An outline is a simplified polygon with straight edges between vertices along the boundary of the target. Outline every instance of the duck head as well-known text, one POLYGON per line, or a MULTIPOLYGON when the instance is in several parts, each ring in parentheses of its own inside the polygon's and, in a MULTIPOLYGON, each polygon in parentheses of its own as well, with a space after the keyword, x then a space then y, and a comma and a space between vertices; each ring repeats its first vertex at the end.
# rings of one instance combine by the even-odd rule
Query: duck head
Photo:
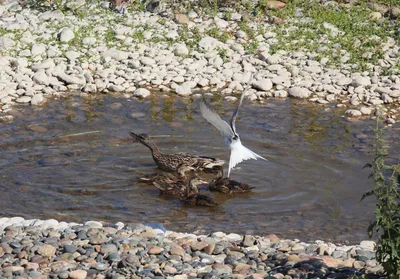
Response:
POLYGON ((130 135, 134 140, 139 142, 151 149, 153 149, 155 146, 154 142, 150 139, 149 135, 144 133, 138 135, 132 132, 129 132, 130 135))
POLYGON ((216 174, 216 178, 218 178, 218 179, 223 177, 224 173, 223 167, 219 165, 214 166, 211 170, 211 172, 216 174))

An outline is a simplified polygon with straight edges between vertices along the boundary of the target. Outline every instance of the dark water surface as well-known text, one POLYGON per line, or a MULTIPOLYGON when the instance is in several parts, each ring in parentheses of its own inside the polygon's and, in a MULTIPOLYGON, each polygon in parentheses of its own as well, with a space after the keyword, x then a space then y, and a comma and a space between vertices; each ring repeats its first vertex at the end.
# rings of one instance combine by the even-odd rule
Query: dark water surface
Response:
MULTIPOLYGON (((360 204, 361 195, 372 187, 372 180, 368 179, 369 170, 361 167, 372 159, 368 151, 373 138, 374 120, 347 120, 341 116, 344 111, 289 98, 284 100, 270 99, 263 104, 252 104, 246 100, 240 112, 237 127, 244 145, 270 161, 252 160, 240 164, 231 174, 232 178, 256 186, 252 193, 241 195, 212 194, 221 205, 216 208, 197 208, 182 206, 179 201, 160 196, 157 189, 137 182, 138 176, 157 171, 148 149, 138 143, 133 143, 128 132, 152 134, 164 152, 191 152, 228 160, 229 152, 218 132, 199 115, 198 100, 169 97, 153 97, 147 100, 126 99, 120 96, 103 95, 86 99, 76 96, 48 102, 43 108, 16 107, 14 123, 0 125, 0 211, 2 216, 22 216, 26 218, 53 218, 66 221, 100 220, 114 222, 161 222, 169 229, 179 231, 218 231, 260 234, 276 233, 280 237, 308 240, 318 239, 355 242, 367 238, 366 227, 373 217, 374 201, 371 197, 360 204)), ((399 125, 395 125, 385 134, 395 156, 399 154, 399 125)), ((224 119, 229 119, 235 105, 220 101, 218 96, 211 102, 224 119)))

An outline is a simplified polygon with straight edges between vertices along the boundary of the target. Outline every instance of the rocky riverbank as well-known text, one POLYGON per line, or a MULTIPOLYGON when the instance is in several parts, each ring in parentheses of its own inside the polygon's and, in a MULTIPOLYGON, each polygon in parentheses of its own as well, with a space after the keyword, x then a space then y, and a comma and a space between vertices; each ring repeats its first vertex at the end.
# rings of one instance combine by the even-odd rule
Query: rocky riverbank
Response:
POLYGON ((26 220, 20 217, 1 217, 0 222, 0 278, 58 278, 62 279, 107 278, 259 278, 361 278, 366 273, 378 279, 382 268, 375 260, 375 243, 371 241, 363 241, 358 245, 337 245, 317 240, 313 243, 305 243, 298 240, 290 240, 280 239, 275 235, 258 236, 219 232, 206 235, 199 235, 167 231, 161 224, 125 224, 121 223, 109 224, 90 220, 84 224, 60 222, 56 220, 26 220))
MULTIPOLYGON (((53 6, 45 1, 32 1, 43 5, 22 5, 29 2, 9 0, 0 2, 0 105, 1 121, 12 121, 12 106, 19 104, 41 105, 48 97, 65 95, 70 91, 82 91, 88 94, 99 92, 124 92, 127 98, 135 97, 146 98, 151 94, 153 88, 166 92, 170 91, 182 96, 190 96, 200 90, 220 91, 227 100, 236 100, 235 94, 246 90, 247 99, 262 101, 268 97, 284 98, 288 97, 305 98, 322 105, 333 102, 339 107, 347 107, 345 114, 350 117, 367 116, 375 113, 377 109, 385 113, 387 123, 394 123, 399 110, 398 105, 400 101, 399 48, 394 23, 372 9, 362 22, 343 22, 343 27, 327 22, 318 22, 307 9, 290 6, 274 0, 275 9, 290 10, 293 14, 286 18, 269 15, 274 11, 265 10, 261 16, 249 19, 249 13, 226 9, 207 15, 196 13, 193 9, 180 14, 166 8, 160 13, 160 6, 156 5, 148 11, 128 11, 122 14, 110 9, 108 1, 53 1, 63 5, 53 6), (354 23, 362 34, 370 32, 362 28, 375 28, 377 35, 362 37, 352 34, 348 41, 347 37, 354 23), (345 24, 351 27, 348 31, 345 24)), ((335 10, 347 20, 346 13, 348 6, 330 2, 334 9, 325 7, 323 11, 335 10)), ((260 7, 254 7, 255 11, 260 13, 260 7)))

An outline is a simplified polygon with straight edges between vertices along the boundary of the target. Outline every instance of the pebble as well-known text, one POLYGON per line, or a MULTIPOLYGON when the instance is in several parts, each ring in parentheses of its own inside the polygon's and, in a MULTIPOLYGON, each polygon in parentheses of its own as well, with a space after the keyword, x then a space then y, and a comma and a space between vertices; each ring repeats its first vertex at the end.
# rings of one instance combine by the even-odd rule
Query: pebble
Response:
POLYGON ((362 112, 358 110, 354 109, 350 109, 345 111, 345 115, 352 117, 357 117, 362 115, 362 112))
POLYGON ((289 96, 295 97, 298 98, 307 98, 311 95, 311 91, 306 88, 300 87, 291 87, 293 88, 289 88, 288 92, 289 96))
POLYGON ((268 91, 272 89, 273 85, 272 81, 269 79, 264 79, 257 81, 252 84, 253 88, 260 91, 268 91))
POLYGON ((85 279, 87 275, 87 271, 83 270, 74 270, 69 273, 69 277, 72 279, 85 279))
MULTIPOLYGON (((10 0, 17 9, 7 9, 7 17, 1 19, 2 27, 23 35, 17 43, 14 35, 0 37, 0 46, 6 51, 0 62, 0 67, 7 70, 0 76, 0 102, 9 106, 19 104, 41 105, 48 96, 60 91, 82 90, 88 93, 105 92, 123 92, 127 98, 133 97, 146 98, 153 92, 143 87, 152 86, 166 92, 172 91, 181 96, 189 96, 201 88, 222 88, 225 100, 235 100, 235 91, 243 91, 254 73, 254 80, 250 86, 258 91, 248 95, 248 99, 258 101, 271 97, 282 98, 292 97, 305 99, 322 104, 334 102, 349 102, 364 115, 371 115, 361 108, 366 102, 373 111, 382 104, 398 104, 400 100, 400 86, 382 71, 385 65, 393 65, 398 51, 395 40, 391 37, 382 47, 382 58, 370 71, 360 72, 353 64, 349 64, 350 53, 340 52, 340 67, 333 69, 328 66, 329 58, 321 57, 319 61, 313 54, 306 51, 288 51, 278 50, 271 54, 271 46, 277 43, 278 32, 271 30, 267 22, 256 22, 257 27, 268 31, 254 35, 258 44, 256 55, 249 53, 243 45, 249 36, 238 23, 244 15, 233 11, 228 18, 220 13, 202 16, 191 10, 186 14, 178 13, 169 18, 161 14, 144 13, 139 16, 123 15, 123 19, 105 12, 109 3, 93 3, 81 19, 78 14, 57 11, 40 11, 24 6, 10 0), (227 41, 208 34, 218 29, 219 35, 233 34, 227 41), (361 101, 354 97, 371 92, 375 94, 366 101, 361 101), (3 93, 1 89, 7 87, 9 82, 16 84, 18 88, 3 93), (199 42, 189 41, 194 29, 198 32, 199 42), (119 26, 111 32, 102 26, 119 26), (164 36, 164 42, 153 30, 164 36), (314 93, 322 94, 315 98, 314 93), (89 24, 95 28, 88 29, 89 24), (141 37, 135 41, 134 36, 141 37)), ((154 0, 146 6, 147 11, 160 12, 166 7, 154 0)), ((320 25, 336 37, 340 34, 339 28, 325 21, 320 25)), ((289 28, 296 28, 302 19, 300 10, 295 12, 300 16, 294 18, 289 28)), ((80 0, 68 1, 68 7, 81 7, 80 0)), ((384 13, 371 10, 370 17, 376 20, 384 13)), ((269 6, 282 7, 285 3, 278 1, 269 1, 269 6)), ((319 41, 321 51, 329 50, 329 46, 319 41)), ((1 115, 1 122, 8 120, 1 115)))
POLYGON ((7 261, 0 261, 0 276, 11 274, 35 278, 39 276, 66 278, 86 278, 94 274, 104 279, 109 274, 119 274, 125 278, 157 278, 163 275, 173 278, 252 278, 267 278, 271 276, 278 278, 306 278, 318 274, 327 274, 322 272, 320 262, 324 263, 329 268, 331 276, 341 277, 347 274, 341 267, 346 266, 362 271, 365 267, 372 268, 377 272, 383 269, 375 259, 375 242, 368 240, 356 245, 341 246, 319 241, 309 244, 291 240, 280 239, 273 235, 262 236, 217 232, 212 233, 208 236, 173 232, 167 230, 162 226, 153 223, 151 227, 140 224, 133 226, 104 225, 96 221, 89 221, 84 224, 59 222, 55 220, 28 220, 18 217, 9 218, 3 217, 0 221, 0 237, 2 241, 0 248, 1 257, 7 254, 7 261), (88 238, 103 239, 103 244, 93 243, 88 238), (4 237, 10 231, 14 232, 13 237, 4 237), (24 249, 21 253, 18 249, 22 244, 24 249), (309 249, 307 247, 319 247, 324 249, 309 249), (91 227, 87 224, 96 224, 97 228, 91 227), (273 265, 274 269, 266 268, 273 265))
POLYGON ((147 97, 151 94, 149 90, 145 88, 139 88, 134 91, 133 96, 142 98, 146 98, 147 97))

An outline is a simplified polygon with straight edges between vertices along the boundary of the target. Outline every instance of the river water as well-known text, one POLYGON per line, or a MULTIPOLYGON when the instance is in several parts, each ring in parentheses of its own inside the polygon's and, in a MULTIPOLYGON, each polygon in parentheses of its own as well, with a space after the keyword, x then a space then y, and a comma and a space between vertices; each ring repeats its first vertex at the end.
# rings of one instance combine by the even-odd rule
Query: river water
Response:
MULTIPOLYGON (((98 95, 86 98, 73 96, 60 100, 52 100, 40 108, 25 106, 16 108, 14 123, 0 125, 0 211, 2 216, 22 216, 26 218, 56 219, 67 221, 99 220, 113 222, 161 222, 169 230, 205 232, 220 231, 265 235, 273 232, 281 237, 308 240, 319 239, 350 243, 369 238, 365 230, 372 219, 375 202, 372 197, 360 203, 360 196, 374 185, 368 177, 370 170, 361 168, 373 159, 370 152, 374 136, 375 120, 351 120, 341 117, 343 110, 293 99, 272 99, 256 104, 245 101, 240 111, 236 126, 244 145, 269 160, 250 160, 242 163, 230 173, 232 178, 256 187, 252 193, 232 195, 211 193, 220 205, 215 208, 199 208, 184 206, 177 200, 160 196, 157 188, 136 181, 141 175, 158 171, 147 148, 132 141, 128 131, 150 134, 165 153, 188 152, 229 160, 229 152, 217 130, 204 120, 199 112, 198 100, 155 95, 147 100, 126 99, 118 95, 98 95)), ((398 158, 400 148, 399 141, 400 128, 398 124, 385 130, 385 137, 390 144, 391 162, 398 158)), ((221 101, 221 97, 215 96, 210 101, 222 118, 228 121, 236 104, 221 101)))

